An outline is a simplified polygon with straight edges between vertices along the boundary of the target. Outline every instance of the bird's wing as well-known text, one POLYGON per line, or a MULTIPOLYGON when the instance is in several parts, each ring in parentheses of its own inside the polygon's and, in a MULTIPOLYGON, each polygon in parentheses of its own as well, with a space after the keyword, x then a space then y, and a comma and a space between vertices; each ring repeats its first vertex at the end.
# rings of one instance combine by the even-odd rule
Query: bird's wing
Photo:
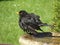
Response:
POLYGON ((27 28, 27 26, 25 22, 25 18, 21 18, 23 19, 19 20, 19 25, 22 29, 26 30, 27 28))
POLYGON ((22 18, 19 22, 20 27, 26 29, 28 28, 26 27, 33 25, 37 25, 33 18, 29 17, 24 18, 26 17, 22 18))
POLYGON ((38 24, 42 24, 42 21, 40 20, 40 16, 36 15, 33 13, 30 14, 33 19, 34 17, 34 21, 38 24))
POLYGON ((32 23, 31 20, 30 20, 26 18, 25 19, 23 18, 20 23, 19 23, 21 28, 25 30, 23 31, 27 31, 25 32, 32 34, 36 34, 37 33, 34 28, 27 24, 27 23, 31 24, 32 23))
POLYGON ((26 23, 24 24, 30 25, 31 24, 36 25, 36 23, 34 19, 35 18, 30 17, 26 17, 24 21, 26 23))

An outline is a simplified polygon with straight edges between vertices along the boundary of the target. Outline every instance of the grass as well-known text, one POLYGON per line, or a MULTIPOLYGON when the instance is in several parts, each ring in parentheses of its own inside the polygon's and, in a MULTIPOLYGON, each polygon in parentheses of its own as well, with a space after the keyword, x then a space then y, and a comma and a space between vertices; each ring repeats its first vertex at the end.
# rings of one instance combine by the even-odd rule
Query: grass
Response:
MULTIPOLYGON (((18 12, 21 10, 26 10, 26 11, 31 13, 32 12, 40 16, 43 23, 44 22, 50 24, 54 23, 53 22, 53 20, 52 20, 54 17, 55 16, 54 12, 55 6, 54 8, 55 2, 57 0, 13 0, 9 1, 9 0, 4 1, 6 0, 1 0, 0 3, 0 43, 8 43, 16 45, 20 45, 19 44, 18 40, 20 36, 24 34, 24 33, 20 27, 19 28, 18 21, 18 15, 15 13, 18 12)), ((48 27, 43 27, 41 28, 45 31, 50 31, 52 30, 48 27)))
POLYGON ((56 15, 54 19, 55 25, 56 25, 55 30, 58 32, 60 32, 60 0, 57 0, 55 6, 55 15, 56 15))

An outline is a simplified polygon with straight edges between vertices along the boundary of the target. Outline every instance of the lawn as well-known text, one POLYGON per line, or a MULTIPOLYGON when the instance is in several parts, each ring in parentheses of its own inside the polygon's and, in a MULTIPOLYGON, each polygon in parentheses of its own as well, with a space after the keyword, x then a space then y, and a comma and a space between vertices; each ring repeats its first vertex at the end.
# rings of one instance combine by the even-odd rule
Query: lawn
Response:
MULTIPOLYGON (((19 42, 18 41, 20 36, 24 34, 24 33, 20 27, 19 28, 18 21, 19 16, 15 13, 18 12, 21 10, 26 10, 27 12, 34 13, 40 16, 40 19, 43 20, 41 21, 49 24, 53 24, 54 22, 53 23, 53 19, 55 16, 55 11, 54 13, 55 9, 55 6, 56 0, 13 0, 9 1, 9 0, 4 1, 6 0, 1 0, 0 3, 0 43, 7 43, 17 45, 19 45, 19 42)), ((40 27, 45 31, 50 31, 52 30, 48 27, 40 27)))

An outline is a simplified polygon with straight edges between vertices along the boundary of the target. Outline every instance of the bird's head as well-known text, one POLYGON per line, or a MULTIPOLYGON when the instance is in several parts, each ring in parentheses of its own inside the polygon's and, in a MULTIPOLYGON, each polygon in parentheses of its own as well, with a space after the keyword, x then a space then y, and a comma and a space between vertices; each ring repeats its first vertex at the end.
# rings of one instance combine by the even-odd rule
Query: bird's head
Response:
POLYGON ((24 16, 28 14, 25 10, 22 10, 18 12, 19 16, 24 16))
POLYGON ((28 13, 24 10, 21 10, 19 13, 21 15, 26 14, 28 13))

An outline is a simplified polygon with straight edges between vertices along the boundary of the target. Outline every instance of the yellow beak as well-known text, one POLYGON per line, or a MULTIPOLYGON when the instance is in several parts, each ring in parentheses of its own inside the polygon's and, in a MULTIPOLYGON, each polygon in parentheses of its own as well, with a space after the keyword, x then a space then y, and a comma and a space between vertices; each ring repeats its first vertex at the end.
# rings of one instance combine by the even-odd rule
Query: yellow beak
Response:
POLYGON ((19 12, 16 12, 16 14, 19 14, 19 12))

